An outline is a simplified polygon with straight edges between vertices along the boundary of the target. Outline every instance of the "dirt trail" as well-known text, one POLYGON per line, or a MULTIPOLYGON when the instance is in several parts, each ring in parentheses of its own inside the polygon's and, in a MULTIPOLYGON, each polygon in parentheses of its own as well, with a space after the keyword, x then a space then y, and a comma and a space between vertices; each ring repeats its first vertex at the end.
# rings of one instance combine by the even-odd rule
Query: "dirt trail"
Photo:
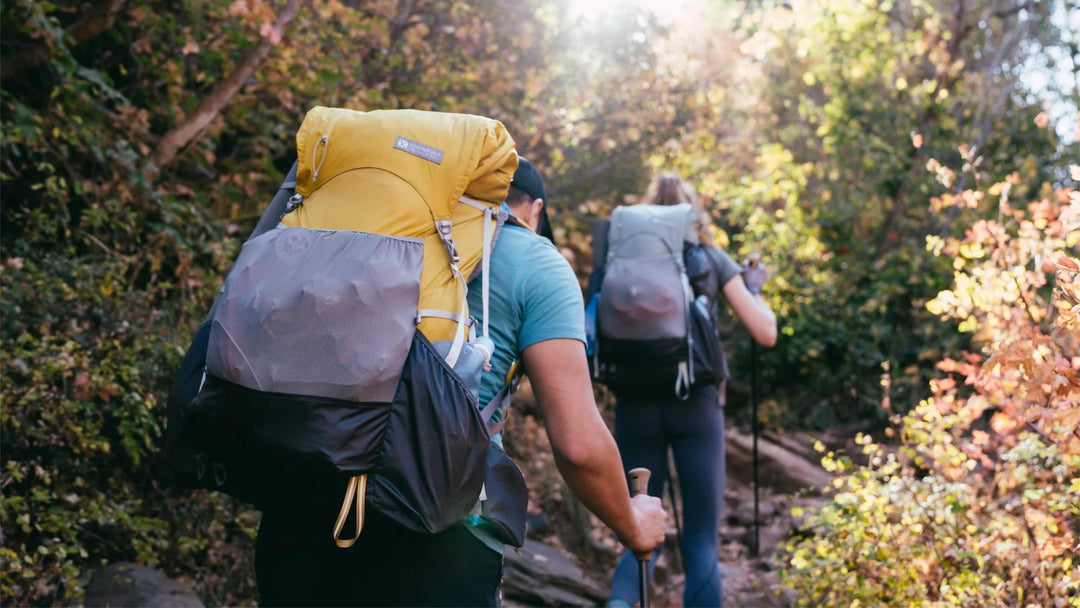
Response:
MULTIPOLYGON (((718 537, 720 562, 723 579, 723 603, 725 607, 772 608, 792 606, 795 593, 781 583, 778 571, 780 555, 777 548, 799 524, 791 515, 792 508, 809 509, 823 500, 813 489, 825 486, 830 477, 817 463, 811 446, 815 437, 759 437, 758 535, 761 549, 760 556, 751 556, 754 528, 754 497, 752 467, 752 438, 729 426, 726 436, 728 447, 728 478, 725 494, 724 515, 718 537)), ((609 532, 593 518, 596 528, 591 532, 587 550, 568 551, 561 547, 559 538, 566 538, 565 530, 549 529, 547 534, 537 535, 523 551, 507 556, 507 575, 504 580, 504 605, 511 607, 561 605, 603 605, 621 548, 609 532)), ((651 591, 652 607, 681 607, 685 578, 677 549, 677 536, 674 515, 669 515, 668 542, 657 561, 651 591)), ((665 507, 670 499, 665 494, 665 507)))

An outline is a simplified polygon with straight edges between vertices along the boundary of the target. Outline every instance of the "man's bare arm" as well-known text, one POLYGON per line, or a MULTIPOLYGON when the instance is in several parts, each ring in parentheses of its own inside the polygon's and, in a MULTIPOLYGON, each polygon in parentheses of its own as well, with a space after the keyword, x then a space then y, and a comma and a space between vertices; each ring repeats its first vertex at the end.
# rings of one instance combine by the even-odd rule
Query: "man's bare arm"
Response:
POLYGON ((543 413, 556 464, 561 474, 579 500, 615 532, 630 549, 639 552, 651 551, 662 544, 666 521, 659 498, 647 496, 630 497, 617 446, 595 404, 583 343, 572 339, 553 339, 531 345, 523 351, 523 361, 536 397, 543 413))

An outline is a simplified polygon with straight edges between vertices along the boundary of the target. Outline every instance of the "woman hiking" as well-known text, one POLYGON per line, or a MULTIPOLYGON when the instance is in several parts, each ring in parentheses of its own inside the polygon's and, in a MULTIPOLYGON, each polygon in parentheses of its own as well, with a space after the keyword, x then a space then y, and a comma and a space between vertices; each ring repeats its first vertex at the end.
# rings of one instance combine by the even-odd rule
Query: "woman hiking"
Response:
MULTIPOLYGON (((683 597, 685 606, 719 606, 723 595, 718 558, 718 534, 725 485, 724 394, 726 374, 717 374, 718 383, 702 382, 690 385, 689 394, 680 399, 668 386, 654 390, 620 387, 617 377, 609 383, 616 396, 615 434, 625 470, 643 466, 652 471, 647 493, 661 498, 667 480, 667 452, 671 448, 680 485, 683 514, 682 553, 687 575, 683 597)), ((747 327, 754 340, 768 347, 775 344, 777 333, 775 316, 760 295, 769 274, 762 263, 737 263, 715 246, 711 221, 693 188, 676 174, 662 173, 655 176, 642 199, 643 204, 668 206, 689 203, 693 211, 692 228, 700 245, 684 244, 687 277, 698 300, 704 295, 713 315, 721 293, 738 319, 747 327)), ((608 606, 633 606, 639 595, 638 572, 633 553, 627 550, 616 565, 608 606)))

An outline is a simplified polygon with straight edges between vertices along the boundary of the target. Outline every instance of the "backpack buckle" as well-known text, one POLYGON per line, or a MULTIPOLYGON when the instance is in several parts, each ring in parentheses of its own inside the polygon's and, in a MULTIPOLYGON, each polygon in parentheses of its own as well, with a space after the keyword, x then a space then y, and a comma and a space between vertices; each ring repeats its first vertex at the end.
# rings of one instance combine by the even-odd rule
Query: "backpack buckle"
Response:
POLYGON ((456 265, 461 260, 457 249, 452 237, 452 224, 450 220, 436 220, 435 224, 438 234, 446 247, 452 264, 456 265))
POLYGON ((291 196, 286 203, 285 210, 286 215, 304 204, 304 197, 297 193, 291 196))

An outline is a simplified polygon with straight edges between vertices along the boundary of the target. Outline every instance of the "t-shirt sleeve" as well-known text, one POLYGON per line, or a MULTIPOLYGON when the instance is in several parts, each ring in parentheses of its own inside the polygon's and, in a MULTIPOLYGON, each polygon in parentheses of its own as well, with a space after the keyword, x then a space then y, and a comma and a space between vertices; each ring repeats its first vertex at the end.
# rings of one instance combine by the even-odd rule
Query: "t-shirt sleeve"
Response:
POLYGON ((584 318, 584 308, 580 285, 568 262, 547 240, 536 242, 529 247, 523 260, 515 293, 522 310, 522 323, 519 333, 518 344, 521 351, 533 344, 552 339, 576 339, 585 343, 584 318))
POLYGON ((731 280, 741 273, 742 269, 740 265, 733 260, 727 253, 711 246, 708 250, 714 262, 718 276, 718 283, 721 290, 731 280))

